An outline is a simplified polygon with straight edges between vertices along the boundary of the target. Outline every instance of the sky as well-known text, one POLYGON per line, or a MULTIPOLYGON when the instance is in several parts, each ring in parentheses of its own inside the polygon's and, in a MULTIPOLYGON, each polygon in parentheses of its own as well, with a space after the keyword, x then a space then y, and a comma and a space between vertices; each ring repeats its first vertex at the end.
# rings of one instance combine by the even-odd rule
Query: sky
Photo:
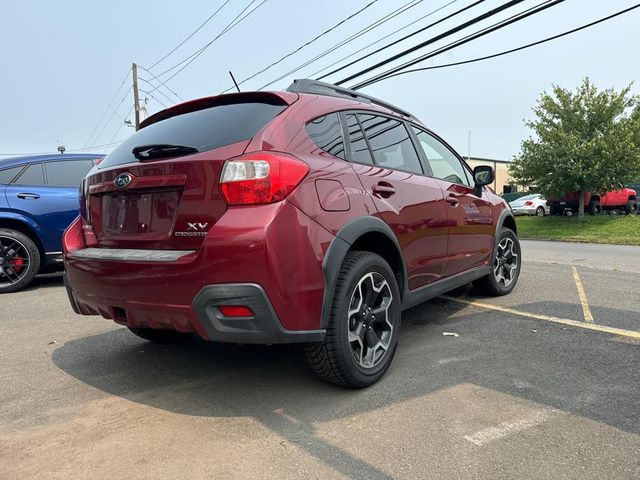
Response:
MULTIPOLYGON (((473 3, 473 0, 297 0, 255 0, 246 12, 259 8, 209 46, 190 65, 156 91, 146 81, 158 85, 152 74, 164 80, 177 70, 160 75, 211 41, 249 4, 251 0, 179 0, 107 0, 14 1, 2 0, 0 99, 0 154, 54 152, 60 143, 69 151, 119 142, 134 132, 123 120, 133 120, 130 70, 133 62, 152 71, 139 70, 141 95, 149 115, 179 101, 172 91, 185 100, 218 94, 232 85, 227 71, 232 70, 238 82, 290 53, 374 1, 368 7, 306 47, 241 86, 243 90, 256 90, 403 6, 414 5, 397 16, 311 64, 269 86, 272 90, 285 89, 294 78, 305 78, 360 49, 365 48, 356 58, 473 3), (224 3, 219 12, 184 44, 155 67, 150 67, 183 41, 224 3), (436 10, 432 15, 408 27, 407 25, 436 10), (388 34, 387 39, 371 45, 388 34)), ((461 155, 508 160, 519 153, 521 141, 531 134, 524 121, 532 118, 531 110, 540 94, 555 84, 573 90, 587 76, 600 88, 622 88, 639 79, 640 12, 639 8, 623 16, 575 34, 521 52, 473 64, 407 74, 366 87, 361 91, 406 108, 452 145, 461 155)), ((629 0, 567 0, 557 6, 426 61, 417 66, 439 65, 496 53, 572 29, 636 4, 629 0)), ((487 0, 468 11, 325 79, 331 83, 450 29, 506 2, 487 0)), ((402 59, 408 60, 540 3, 543 0, 527 0, 504 12, 402 59)), ((95 152, 110 151, 115 145, 91 149, 95 152)), ((632 91, 640 95, 640 84, 634 84, 632 91)))

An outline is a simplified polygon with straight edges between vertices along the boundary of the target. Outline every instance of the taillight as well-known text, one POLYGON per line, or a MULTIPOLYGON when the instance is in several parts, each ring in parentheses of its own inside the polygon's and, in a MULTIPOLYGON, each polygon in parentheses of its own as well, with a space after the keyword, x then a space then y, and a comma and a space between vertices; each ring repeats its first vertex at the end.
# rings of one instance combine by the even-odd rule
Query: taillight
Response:
POLYGON ((309 171, 308 165, 301 161, 287 154, 270 152, 255 152, 235 159, 227 160, 223 168, 220 183, 222 195, 228 205, 250 205, 274 203, 282 200, 297 187, 309 171))
POLYGON ((533 204, 533 202, 531 201, 526 201, 524 204, 524 206, 532 206, 533 204))

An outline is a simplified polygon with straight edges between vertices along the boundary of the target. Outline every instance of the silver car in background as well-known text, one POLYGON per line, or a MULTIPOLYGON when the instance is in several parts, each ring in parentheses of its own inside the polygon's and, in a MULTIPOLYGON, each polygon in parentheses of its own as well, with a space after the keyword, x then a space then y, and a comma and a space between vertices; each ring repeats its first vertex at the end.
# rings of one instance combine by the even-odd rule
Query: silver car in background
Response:
POLYGON ((550 209, 547 205, 546 199, 540 194, 531 194, 519 198, 509 203, 514 214, 517 215, 533 215, 542 216, 550 214, 550 209))

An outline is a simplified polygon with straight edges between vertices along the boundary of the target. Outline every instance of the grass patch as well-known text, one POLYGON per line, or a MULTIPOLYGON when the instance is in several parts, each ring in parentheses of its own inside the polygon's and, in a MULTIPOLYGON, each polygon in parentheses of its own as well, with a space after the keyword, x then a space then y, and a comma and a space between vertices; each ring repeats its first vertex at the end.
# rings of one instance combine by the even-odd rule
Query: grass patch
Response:
POLYGON ((593 216, 585 215, 584 221, 580 222, 576 216, 569 217, 563 216, 528 217, 520 216, 516 218, 518 236, 522 238, 571 241, 576 242, 633 245, 640 245, 640 215, 630 215, 613 216, 609 215, 593 216))

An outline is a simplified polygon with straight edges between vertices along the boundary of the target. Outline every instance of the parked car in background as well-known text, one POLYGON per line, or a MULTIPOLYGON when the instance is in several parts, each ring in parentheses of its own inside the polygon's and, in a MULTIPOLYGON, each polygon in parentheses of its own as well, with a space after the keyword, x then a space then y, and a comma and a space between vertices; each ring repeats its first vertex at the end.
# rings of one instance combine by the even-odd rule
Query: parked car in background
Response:
POLYGON ((509 202, 510 207, 515 215, 532 215, 543 216, 549 214, 550 209, 547 205, 547 202, 543 195, 539 194, 530 194, 509 202))
POLYGON ((144 340, 165 342, 193 332, 210 341, 238 343, 304 343, 309 365, 321 379, 346 387, 367 387, 382 377, 393 359, 401 327, 401 311, 470 282, 487 295, 505 295, 515 287, 522 264, 514 217, 505 202, 485 187, 493 181, 493 168, 479 165, 473 171, 450 146, 407 111, 355 91, 304 79, 283 92, 243 92, 204 98, 173 106, 146 119, 138 131, 107 156, 86 178, 81 200, 81 215, 64 234, 65 275, 71 306, 77 314, 103 316, 125 326, 144 340))
MULTIPOLYGON (((606 192, 602 194, 593 194, 590 192, 584 192, 584 207, 586 212, 592 215, 598 215, 604 212, 616 213, 623 211, 628 214, 636 214, 638 209, 637 194, 636 190, 619 185, 619 189, 606 192)), ((554 215, 572 214, 578 212, 578 204, 579 198, 578 191, 558 198, 550 198, 548 202, 551 214, 554 215)))
POLYGON ((36 274, 63 269, 62 257, 61 238, 64 231, 78 214, 79 208, 79 187, 82 179, 104 155, 70 154, 53 154, 49 155, 8 158, 0 160, 0 293, 12 292, 25 287, 32 281, 36 274))

